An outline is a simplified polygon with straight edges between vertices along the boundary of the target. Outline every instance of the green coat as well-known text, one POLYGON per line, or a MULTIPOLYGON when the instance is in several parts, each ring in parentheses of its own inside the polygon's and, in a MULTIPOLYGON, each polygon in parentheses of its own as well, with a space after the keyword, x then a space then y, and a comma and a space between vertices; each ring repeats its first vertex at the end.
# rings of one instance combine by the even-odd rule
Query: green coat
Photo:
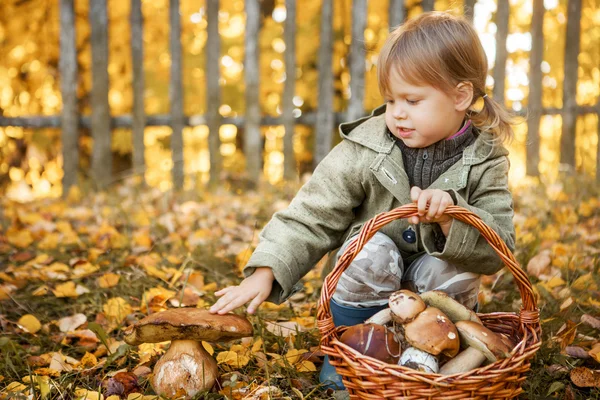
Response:
MULTIPOLYGON (((340 247, 347 238, 356 233, 365 222, 378 214, 411 202, 409 182, 403 166, 402 153, 387 129, 384 118, 385 105, 374 110, 371 115, 339 126, 343 140, 318 165, 309 181, 301 188, 286 210, 275 213, 260 235, 260 241, 243 272, 247 277, 259 266, 271 267, 276 280, 268 300, 279 304, 295 291, 294 285, 327 253, 340 247)), ((491 146, 492 135, 482 134, 464 150, 462 159, 447 170, 428 188, 450 191, 461 206, 475 213, 501 237, 512 251, 515 241, 512 197, 508 187, 509 153, 502 145, 491 146)), ((474 227, 454 219, 442 253, 435 250, 433 224, 420 224, 415 229, 417 237, 416 243, 408 243, 402 239, 402 232, 410 226, 406 218, 392 222, 380 229, 396 243, 404 258, 423 252, 463 267, 467 271, 483 274, 493 274, 503 267, 502 261, 474 227)))

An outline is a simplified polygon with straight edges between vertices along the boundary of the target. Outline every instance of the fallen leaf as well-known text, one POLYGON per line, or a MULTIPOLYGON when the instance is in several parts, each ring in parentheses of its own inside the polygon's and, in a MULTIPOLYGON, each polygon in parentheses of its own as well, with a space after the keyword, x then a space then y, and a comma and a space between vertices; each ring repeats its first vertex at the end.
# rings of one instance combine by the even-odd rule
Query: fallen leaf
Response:
POLYGON ((76 285, 73 281, 69 281, 62 284, 57 285, 55 289, 52 291, 56 297, 60 298, 65 297, 77 297, 82 294, 89 293, 88 289, 81 285, 76 285))
POLYGON ((120 297, 116 297, 108 300, 106 304, 102 307, 105 314, 109 321, 118 324, 124 320, 127 315, 131 314, 133 310, 131 306, 127 302, 127 301, 120 297))
POLYGON ((249 361, 249 357, 245 355, 232 351, 223 351, 217 355, 216 359, 218 364, 225 364, 236 368, 240 368, 246 366, 249 361))
POLYGON ((18 324, 28 332, 30 333, 34 333, 38 332, 41 328, 42 326, 39 320, 34 316, 30 314, 26 314, 19 319, 18 324))
POLYGON ((548 273, 551 264, 550 251, 544 251, 531 258, 527 265, 527 272, 530 276, 534 276, 539 279, 540 275, 548 273))
POLYGON ((58 325, 61 332, 66 332, 73 331, 86 322, 87 322, 87 318, 84 314, 78 313, 80 314, 75 314, 69 317, 65 317, 58 320, 58 325))
POLYGON ((572 382, 576 385, 580 387, 600 387, 600 371, 591 370, 585 367, 577 367, 571 370, 570 377, 572 382))
POLYGON ((110 288, 115 286, 118 284, 120 277, 119 275, 112 273, 107 273, 98 278, 98 283, 99 287, 104 288, 110 288))
POLYGON ((578 346, 567 346, 565 349, 565 353, 569 356, 575 358, 586 359, 590 357, 588 351, 578 346))
POLYGON ((278 336, 286 337, 297 334, 298 332, 302 332, 306 330, 305 328, 296 322, 286 321, 288 322, 279 322, 275 323, 271 322, 266 322, 265 326, 268 331, 278 336))
POLYGON ((600 330, 600 319, 594 317, 588 314, 583 314, 581 317, 580 321, 585 324, 595 329, 600 330))
POLYGON ((596 362, 600 363, 600 343, 596 343, 588 353, 596 362))

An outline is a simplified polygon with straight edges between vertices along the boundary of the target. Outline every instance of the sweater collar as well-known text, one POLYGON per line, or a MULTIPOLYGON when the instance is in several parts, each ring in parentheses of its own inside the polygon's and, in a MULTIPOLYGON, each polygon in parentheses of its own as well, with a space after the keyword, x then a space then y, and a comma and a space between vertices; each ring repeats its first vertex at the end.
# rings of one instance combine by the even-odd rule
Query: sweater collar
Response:
POLYGON ((427 152, 436 161, 442 161, 453 157, 457 154, 463 151, 465 147, 472 143, 476 139, 472 124, 468 121, 459 132, 447 139, 443 139, 424 148, 411 148, 406 146, 403 141, 397 138, 397 143, 402 151, 403 153, 415 156, 421 152, 427 152))

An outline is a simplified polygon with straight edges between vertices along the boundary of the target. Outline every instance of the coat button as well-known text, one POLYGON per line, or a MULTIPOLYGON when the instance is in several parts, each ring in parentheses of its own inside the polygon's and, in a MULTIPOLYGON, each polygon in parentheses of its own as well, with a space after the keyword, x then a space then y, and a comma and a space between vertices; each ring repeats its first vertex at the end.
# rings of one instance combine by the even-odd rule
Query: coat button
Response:
POLYGON ((412 228, 410 226, 409 228, 405 230, 402 234, 403 239, 408 243, 412 243, 411 244, 416 242, 416 234, 412 228))

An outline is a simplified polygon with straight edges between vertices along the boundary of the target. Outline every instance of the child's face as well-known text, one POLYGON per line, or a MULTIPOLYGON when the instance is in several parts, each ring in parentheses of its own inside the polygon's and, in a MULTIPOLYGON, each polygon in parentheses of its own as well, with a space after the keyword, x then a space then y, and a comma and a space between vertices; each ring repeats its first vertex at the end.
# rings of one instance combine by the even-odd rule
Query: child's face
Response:
POLYGON ((465 111, 458 98, 431 86, 416 86, 403 80, 395 68, 390 68, 390 93, 386 99, 387 105, 385 117, 387 126, 391 133, 404 142, 406 146, 413 148, 423 148, 451 136, 459 130, 465 115, 465 111))

